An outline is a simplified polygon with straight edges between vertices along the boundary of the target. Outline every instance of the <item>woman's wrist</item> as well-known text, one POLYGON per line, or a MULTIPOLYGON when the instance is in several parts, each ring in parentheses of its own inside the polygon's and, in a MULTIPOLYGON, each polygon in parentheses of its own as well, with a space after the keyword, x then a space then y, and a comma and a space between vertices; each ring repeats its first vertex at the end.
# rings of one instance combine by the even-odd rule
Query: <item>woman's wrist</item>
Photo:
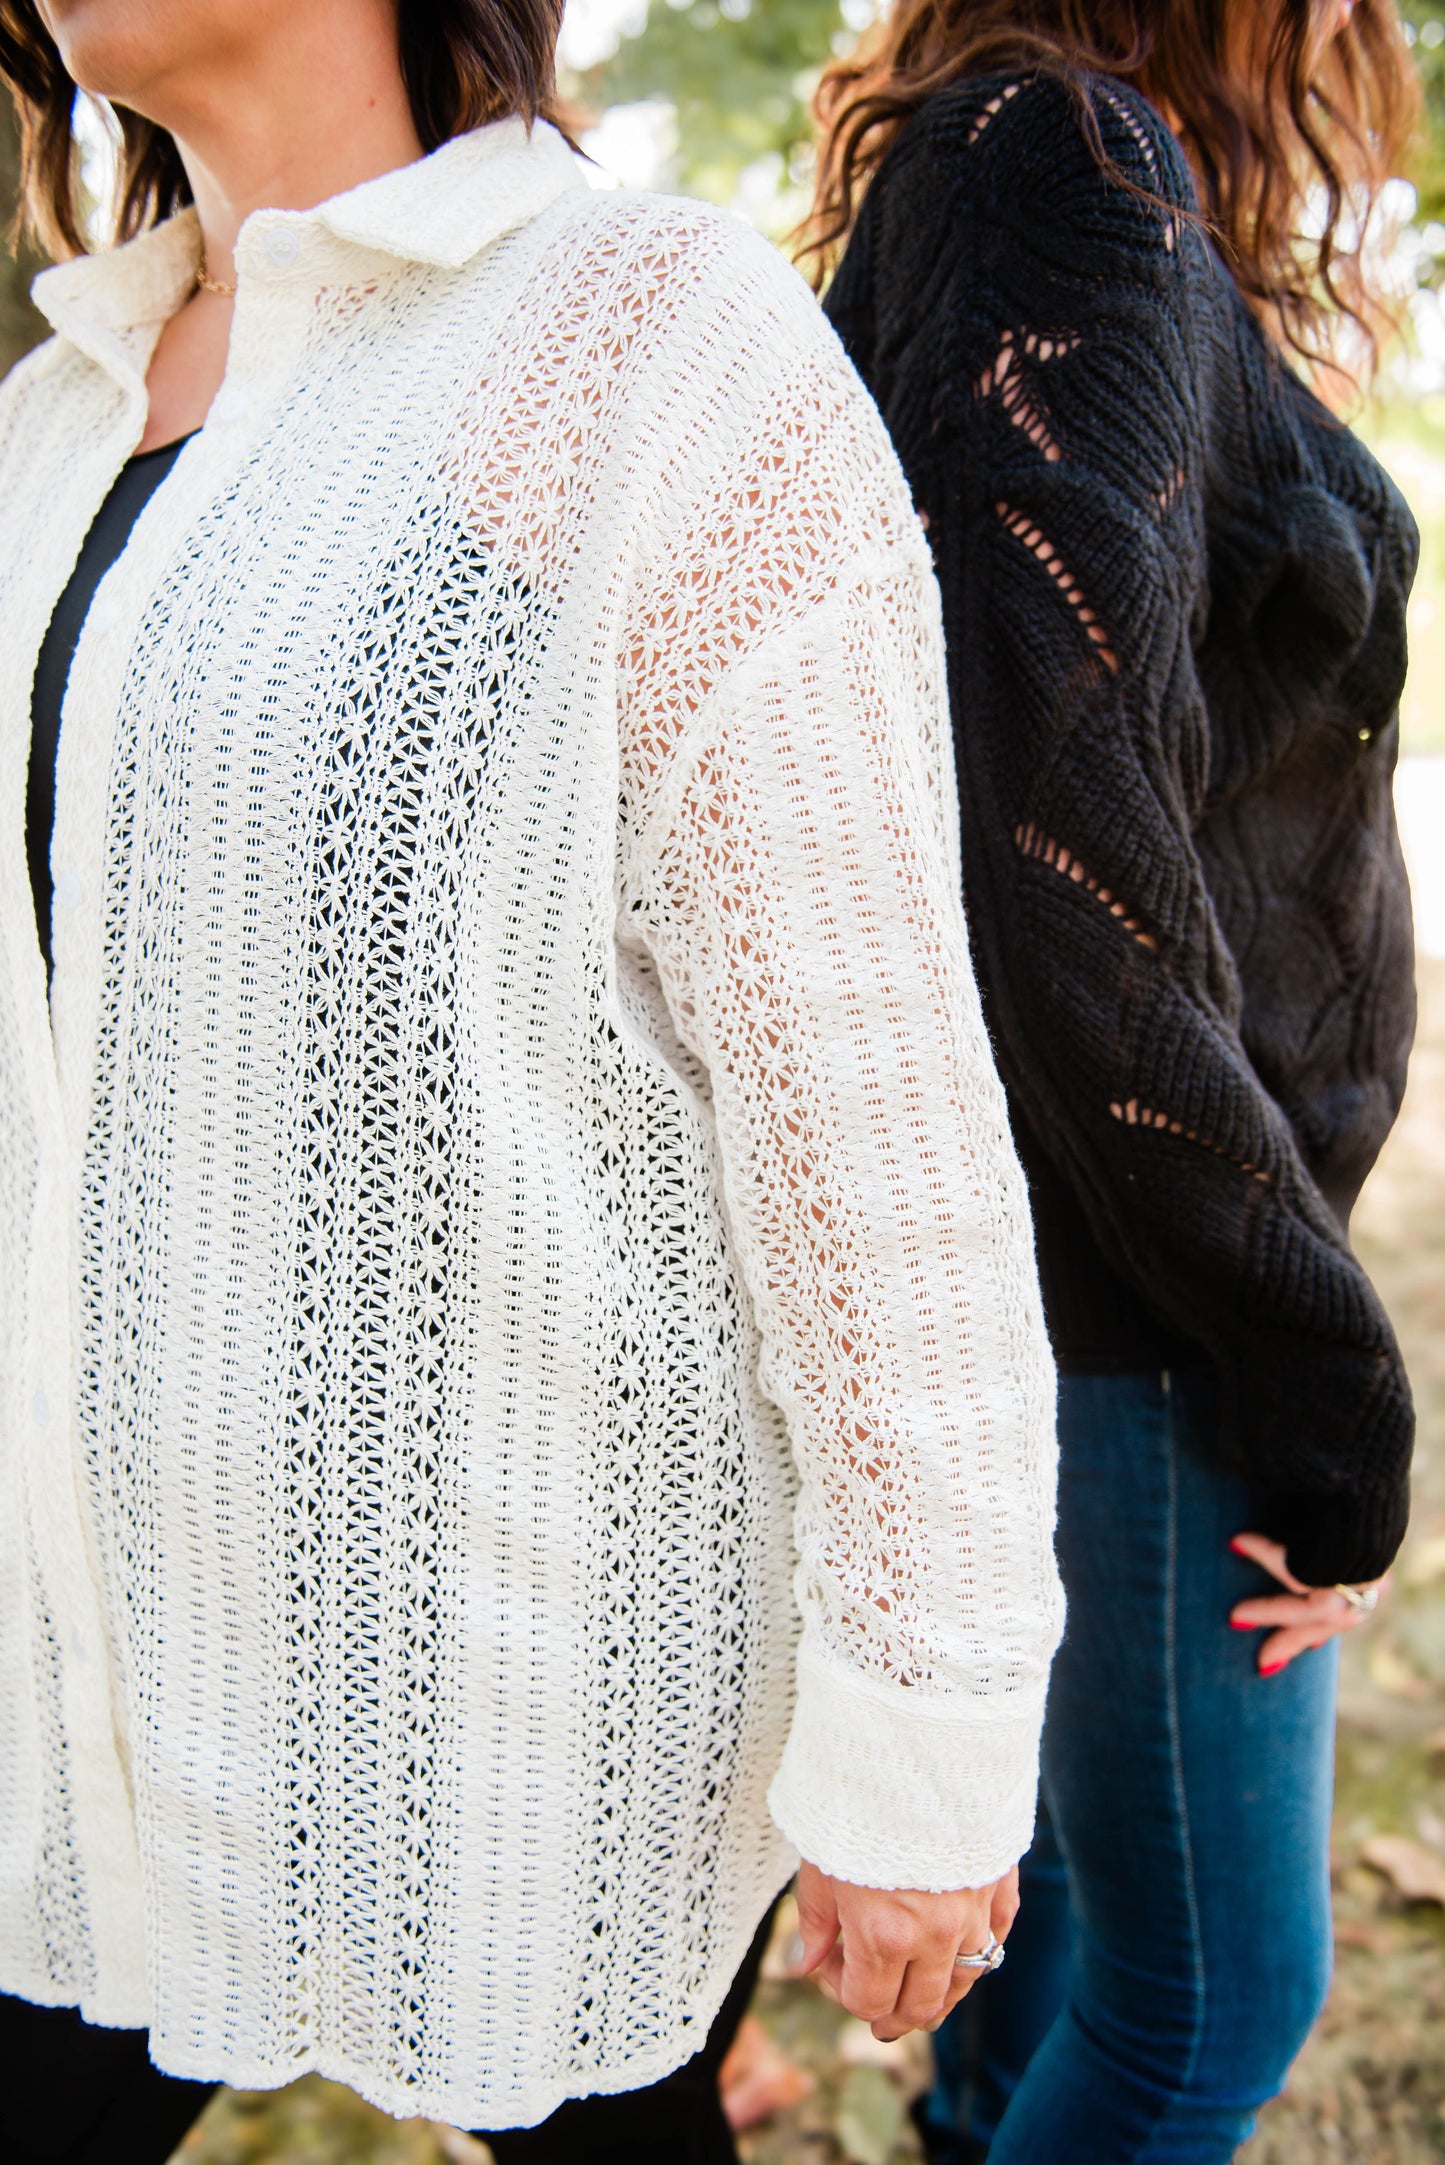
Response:
POLYGON ((837 1880, 804 1861, 798 1874, 797 1901, 804 1951, 803 1971, 816 1977, 822 1990, 871 2026, 879 2039, 893 2039, 917 2028, 936 2028, 976 1983, 1002 1960, 1001 1950, 1019 1907, 1017 1865, 989 1886, 945 1892, 872 1889, 837 1880))
POLYGON ((1266 1591, 1236 1603, 1229 1618, 1235 1630, 1268 1633, 1257 1649, 1258 1674, 1267 1678, 1285 1668, 1298 1656, 1368 1622, 1389 1582, 1384 1578, 1360 1584, 1342 1583, 1315 1585, 1302 1581, 1290 1570, 1283 1546, 1258 1533, 1245 1532, 1235 1536, 1229 1547, 1243 1560, 1254 1564, 1284 1592, 1266 1591))
POLYGON ((1398 1477, 1365 1494, 1347 1492, 1327 1495, 1292 1494, 1272 1497, 1263 1529, 1283 1544, 1289 1570, 1301 1582, 1312 1587, 1368 1586, 1383 1576, 1396 1556, 1409 1518, 1408 1473, 1403 1466, 1398 1477))

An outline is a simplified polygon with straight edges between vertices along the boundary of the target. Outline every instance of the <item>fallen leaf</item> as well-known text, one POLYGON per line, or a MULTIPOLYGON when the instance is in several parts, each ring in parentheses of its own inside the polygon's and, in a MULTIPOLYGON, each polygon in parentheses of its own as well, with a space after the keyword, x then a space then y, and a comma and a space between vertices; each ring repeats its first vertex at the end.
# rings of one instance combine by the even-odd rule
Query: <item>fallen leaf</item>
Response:
POLYGON ((745 2015, 718 2077, 725 2117, 735 2133, 764 2124, 778 2113, 798 2105, 816 2089, 816 2078, 786 2053, 754 2013, 745 2015))
POLYGON ((800 1975, 804 1952, 796 1900, 788 1893, 779 1903, 771 1935, 761 1968, 761 1978, 770 1982, 791 1981, 800 1975))
POLYGON ((1445 1860, 1411 1838, 1397 1835, 1375 1835, 1365 1842, 1362 1853, 1365 1861, 1386 1876, 1406 1900, 1435 1902, 1445 1906, 1445 1860))
POLYGON ((907 2115, 900 2093, 883 2069, 873 2066, 855 2066, 849 2069, 840 2093, 836 2129, 838 2141, 851 2165, 887 2165, 892 2150, 904 2130, 907 2115))
POLYGON ((1381 1955, 1390 1951, 1393 1943, 1392 1936, 1386 1928, 1361 1922, 1339 1921, 1334 1926, 1334 1939, 1337 1947, 1358 1949, 1373 1955, 1381 1955))
POLYGON ((1357 1862, 1338 1872, 1336 1882, 1341 1893, 1374 1910, 1378 1909, 1381 1897, 1381 1890, 1377 1874, 1367 1869, 1362 1863, 1357 1862))
POLYGON ((472 2136, 444 2124, 432 2121, 428 2123, 437 2146, 449 2165, 494 2165, 493 2154, 489 2146, 472 2136))
POLYGON ((871 2066, 905 2078, 913 2072, 910 2050, 907 2039, 881 2040, 874 2037, 870 2025, 856 2018, 851 2018, 839 2031, 837 2043, 838 2056, 845 2066, 871 2066))
POLYGON ((1425 1700, 1433 1695, 1432 1685, 1414 1670, 1390 1638, 1382 1636, 1371 1646, 1367 1663, 1368 1673, 1373 1683, 1390 1697, 1411 1701, 1425 1700))

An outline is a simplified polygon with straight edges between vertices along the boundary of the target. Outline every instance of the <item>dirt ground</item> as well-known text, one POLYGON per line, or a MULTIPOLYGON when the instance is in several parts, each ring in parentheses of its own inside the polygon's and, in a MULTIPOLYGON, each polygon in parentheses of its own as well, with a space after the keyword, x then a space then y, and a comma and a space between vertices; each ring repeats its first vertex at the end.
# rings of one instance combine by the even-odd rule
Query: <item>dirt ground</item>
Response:
MULTIPOLYGON (((1250 2165, 1420 2165, 1445 2159, 1445 960, 1422 963, 1422 1027, 1405 1111, 1356 1215, 1356 1243, 1389 1302, 1410 1363, 1421 1412, 1421 1445, 1414 1522, 1388 1609, 1374 1629, 1347 1642, 1340 1730, 1336 1852, 1337 1977, 1326 2017, 1242 2158, 1250 2165), (1430 1884, 1434 1872, 1438 1899, 1411 1899, 1400 1888, 1430 1884), (1390 1835, 1409 1845, 1375 1847, 1390 1835)), ((925 2079, 926 2050, 917 2040, 887 2049, 785 1971, 785 1924, 756 2003, 766 2025, 818 2078, 813 2097, 744 2141, 746 2165, 898 2165, 919 2155, 905 2117, 906 2099, 925 2079)), ((335 2087, 310 2078, 270 2097, 223 2094, 179 2153, 188 2165, 459 2165, 488 2156, 481 2147, 430 2126, 387 2122, 335 2087)))

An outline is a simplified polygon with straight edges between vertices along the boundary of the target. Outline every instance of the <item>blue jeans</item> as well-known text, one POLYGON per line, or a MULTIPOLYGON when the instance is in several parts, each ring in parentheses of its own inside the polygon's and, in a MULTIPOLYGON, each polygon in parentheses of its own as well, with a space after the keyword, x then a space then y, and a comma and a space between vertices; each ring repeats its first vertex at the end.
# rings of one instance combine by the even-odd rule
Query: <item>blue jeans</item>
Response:
POLYGON ((1005 1967, 978 1986, 937 2036, 937 2081, 919 2116, 933 2158, 1004 2165, 1221 2165, 1251 2133, 1259 2106, 1278 2092, 1325 1999, 1331 1959, 1328 1865, 1337 1645, 1304 1655, 1270 1680, 1255 1673, 1258 1635, 1229 1628, 1230 1606, 1273 1583, 1227 1548, 1231 1536, 1256 1524, 1249 1487, 1211 1459, 1214 1389, 1204 1373, 1061 1377, 1059 1559, 1070 1605, 1066 1635, 1052 1676, 1043 1754, 1043 1804, 1005 1967))

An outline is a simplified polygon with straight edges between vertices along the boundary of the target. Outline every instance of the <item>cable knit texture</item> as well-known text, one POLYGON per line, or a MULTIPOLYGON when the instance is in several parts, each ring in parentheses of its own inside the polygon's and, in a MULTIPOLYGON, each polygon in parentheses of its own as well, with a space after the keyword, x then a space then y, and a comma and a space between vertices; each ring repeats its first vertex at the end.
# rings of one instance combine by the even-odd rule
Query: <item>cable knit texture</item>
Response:
POLYGON ((4 1246, 0 1667, 0 1988, 151 2030, 170 2072, 264 2086, 319 2068, 393 2111, 488 2127, 535 2121, 568 2095, 647 2084, 694 2051, 796 1849, 858 1882, 943 1887, 991 1880, 1029 1841, 1038 1730, 1061 1604, 1052 1561, 1052 1383, 1023 1184, 971 977, 959 884, 938 596, 907 490, 876 414, 801 280, 739 222, 697 206, 593 193, 552 131, 501 123, 308 214, 258 213, 245 226, 227 380, 96 595, 69 681, 59 761, 51 1018, 21 847, 30 665, 91 518, 141 431, 151 343, 189 288, 199 241, 189 214, 113 256, 47 272, 38 292, 60 335, 20 367, 0 409, 1 802, 12 831, 0 862, 0 1237, 4 1246))
POLYGON ((1262 1507, 1305 1581, 1360 1580, 1384 1570, 1403 1533, 1413 1415, 1391 1327, 1341 1228, 1399 1105, 1414 1017, 1409 902, 1390 801, 1416 530, 1376 461, 1312 398, 1268 345, 1201 231, 1185 160, 1146 100, 1102 77, 1083 86, 1109 156, 1137 192, 1107 177, 1087 143, 1079 104, 1060 80, 989 76, 940 95, 906 128, 871 188, 828 309, 886 418, 928 526, 943 589, 970 923, 980 981, 1027 1163, 1038 1161, 1046 1291, 1061 1358, 1091 1298, 1089 1250, 1176 1333, 1209 1351, 1224 1383, 1224 1447, 1264 1491, 1262 1507))

